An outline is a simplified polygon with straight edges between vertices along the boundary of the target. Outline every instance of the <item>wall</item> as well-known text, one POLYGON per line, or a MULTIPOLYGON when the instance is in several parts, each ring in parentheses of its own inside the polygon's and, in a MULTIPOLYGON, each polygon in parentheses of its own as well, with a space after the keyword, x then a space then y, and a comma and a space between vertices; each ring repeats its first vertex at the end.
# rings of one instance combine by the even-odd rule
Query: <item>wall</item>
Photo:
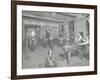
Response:
MULTIPOLYGON (((69 36, 69 22, 73 20, 75 18, 61 13, 56 13, 58 12, 54 13, 56 12, 43 12, 33 11, 35 12, 30 11, 26 12, 28 11, 24 11, 22 12, 23 18, 23 28, 26 24, 31 25, 29 24, 33 25, 37 25, 40 26, 40 38, 45 37, 45 33, 46 29, 50 29, 51 30, 51 34, 54 34, 54 36, 57 36, 59 31, 59 28, 62 24, 64 27, 64 28, 66 35, 67 38, 71 38, 69 36)), ((77 23, 81 20, 76 21, 78 22, 74 22, 77 23)), ((25 37, 23 35, 23 41, 25 37)), ((77 27, 79 25, 76 25, 76 29, 77 27)))
MULTIPOLYGON (((10 80, 10 73, 11 71, 10 72, 11 65, 10 67, 11 63, 11 15, 10 6, 11 8, 10 4, 10 0, 0 0, 0 80, 10 80)), ((98 54, 98 75, 93 75, 77 76, 65 77, 53 78, 49 78, 37 79, 33 79, 36 80, 100 80, 100 61, 99 63, 100 59, 100 54, 98 54)), ((95 4, 93 5, 97 4, 98 6, 98 23, 100 22, 100 0, 35 0, 38 1, 44 1, 47 2, 45 1, 53 2, 68 3, 81 4, 79 3, 84 4, 95 4)), ((99 50, 100 46, 100 30, 99 32, 100 28, 100 24, 98 24, 98 49, 98 53, 100 53, 100 48, 99 50)))
POLYGON ((75 28, 74 27, 75 30, 75 34, 76 36, 79 32, 83 32, 84 35, 86 35, 86 18, 83 18, 75 20, 75 26, 74 24, 75 28))
POLYGON ((45 32, 48 28, 49 29, 53 32, 50 33, 54 34, 55 31, 55 34, 58 34, 59 25, 60 23, 53 21, 55 22, 52 21, 44 20, 32 18, 26 17, 24 15, 23 19, 23 23, 24 27, 26 25, 36 25, 40 27, 40 38, 45 37, 45 32))

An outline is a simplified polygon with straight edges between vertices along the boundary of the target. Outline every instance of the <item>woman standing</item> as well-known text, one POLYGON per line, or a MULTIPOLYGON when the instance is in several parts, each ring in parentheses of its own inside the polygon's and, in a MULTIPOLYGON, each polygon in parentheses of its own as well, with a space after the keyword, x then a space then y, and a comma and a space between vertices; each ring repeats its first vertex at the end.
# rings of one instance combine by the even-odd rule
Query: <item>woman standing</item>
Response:
POLYGON ((78 49, 80 58, 83 58, 83 56, 86 51, 86 46, 88 43, 87 44, 88 40, 87 42, 88 38, 87 40, 83 37, 83 32, 79 32, 77 37, 75 39, 75 43, 79 46, 78 49))

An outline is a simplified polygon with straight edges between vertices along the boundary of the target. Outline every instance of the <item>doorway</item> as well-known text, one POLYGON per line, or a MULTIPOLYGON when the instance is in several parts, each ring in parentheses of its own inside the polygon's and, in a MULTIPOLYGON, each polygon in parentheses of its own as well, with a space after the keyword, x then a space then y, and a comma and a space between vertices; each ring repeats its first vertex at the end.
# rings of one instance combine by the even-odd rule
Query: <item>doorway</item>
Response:
POLYGON ((25 44, 25 47, 32 51, 35 49, 38 39, 40 35, 40 26, 34 25, 27 24, 29 25, 24 25, 23 32, 23 44, 25 44))

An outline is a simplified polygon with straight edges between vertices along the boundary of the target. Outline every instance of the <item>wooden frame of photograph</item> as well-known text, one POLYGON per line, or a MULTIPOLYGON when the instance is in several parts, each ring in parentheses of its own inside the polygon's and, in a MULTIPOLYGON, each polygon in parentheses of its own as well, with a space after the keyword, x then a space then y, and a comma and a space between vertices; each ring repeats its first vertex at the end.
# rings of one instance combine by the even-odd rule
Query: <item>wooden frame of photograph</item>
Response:
MULTIPOLYGON (((39 78, 52 77, 70 76, 83 75, 90 75, 97 74, 97 6, 95 5, 90 5, 76 4, 72 4, 56 3, 42 2, 24 1, 11 1, 11 78, 12 80, 19 79, 39 78), (56 13, 52 14, 53 15, 48 17, 50 18, 45 18, 45 20, 51 21, 55 21, 56 24, 57 20, 59 22, 62 20, 52 19, 51 20, 52 16, 55 17, 56 14, 61 14, 62 14, 73 17, 74 15, 74 19, 77 19, 76 22, 78 19, 76 18, 83 17, 84 17, 85 13, 87 13, 91 16, 89 16, 90 20, 90 32, 89 30, 90 36, 90 54, 90 59, 88 67, 86 69, 82 67, 78 67, 79 71, 74 69, 77 69, 77 67, 72 68, 74 67, 69 68, 63 67, 56 69, 58 68, 51 68, 45 69, 47 68, 43 68, 36 70, 38 69, 33 69, 30 71, 27 70, 25 71, 22 70, 22 73, 21 70, 23 67, 19 65, 23 63, 23 61, 21 62, 18 60, 22 60, 20 54, 22 54, 22 50, 21 50, 23 45, 22 41, 22 36, 20 35, 23 35, 21 31, 23 31, 20 27, 24 26, 23 25, 22 18, 24 12, 25 14, 25 10, 27 14, 28 11, 44 11, 46 12, 47 10, 48 14, 50 13, 48 12, 52 12, 56 11, 56 13), (80 13, 78 14, 72 14, 74 13, 80 13), (90 66, 92 66, 92 67, 90 70, 90 66), (19 40, 20 38, 21 40, 19 40), (73 13, 70 13, 71 12, 73 13), (79 15, 81 16, 78 16, 79 15), (27 74, 24 74, 25 73, 27 74)), ((45 15, 41 16, 32 16, 36 19, 41 19, 47 16, 43 16, 45 15)), ((39 25, 44 25, 44 23, 42 23, 39 25)), ((29 14, 28 17, 31 17, 29 14)), ((37 23, 35 24, 40 24, 38 23, 37 23)), ((40 22, 42 22, 41 20, 40 22)), ((50 25, 52 25, 51 23, 50 25)), ((51 15, 51 13, 50 14, 51 15)))

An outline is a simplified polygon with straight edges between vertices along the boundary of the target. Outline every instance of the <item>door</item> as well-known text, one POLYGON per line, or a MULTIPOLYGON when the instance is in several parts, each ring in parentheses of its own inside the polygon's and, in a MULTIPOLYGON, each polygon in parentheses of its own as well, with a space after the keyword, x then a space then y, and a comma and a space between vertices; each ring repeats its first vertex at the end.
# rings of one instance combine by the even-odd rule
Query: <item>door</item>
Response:
POLYGON ((39 26, 35 25, 26 25, 24 26, 25 32, 26 33, 22 35, 24 36, 25 34, 25 42, 26 48, 27 48, 32 51, 36 48, 37 40, 37 36, 39 36, 39 32, 41 31, 37 31, 41 28, 39 26))

